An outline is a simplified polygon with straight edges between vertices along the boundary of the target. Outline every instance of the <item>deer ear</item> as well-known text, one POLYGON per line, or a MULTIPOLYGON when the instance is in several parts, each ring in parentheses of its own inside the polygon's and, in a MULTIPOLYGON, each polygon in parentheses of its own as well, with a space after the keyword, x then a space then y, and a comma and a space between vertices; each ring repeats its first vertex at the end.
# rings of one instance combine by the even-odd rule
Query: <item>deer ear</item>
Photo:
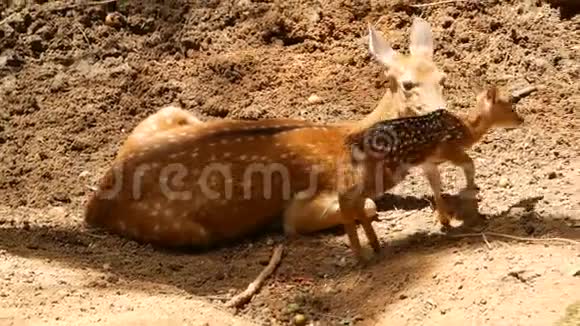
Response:
POLYGON ((410 45, 409 47, 411 55, 416 56, 425 56, 432 59, 434 48, 434 44, 433 37, 430 24, 426 21, 419 17, 415 17, 412 24, 411 28, 410 37, 410 45))
POLYGON ((368 28, 369 34, 369 43, 368 45, 370 54, 377 60, 382 64, 387 67, 391 67, 394 61, 394 57, 396 53, 382 36, 374 29, 369 22, 368 28))
POLYGON ((496 86, 491 86, 486 92, 486 100, 491 103, 491 104, 496 103, 498 95, 498 91, 496 86))

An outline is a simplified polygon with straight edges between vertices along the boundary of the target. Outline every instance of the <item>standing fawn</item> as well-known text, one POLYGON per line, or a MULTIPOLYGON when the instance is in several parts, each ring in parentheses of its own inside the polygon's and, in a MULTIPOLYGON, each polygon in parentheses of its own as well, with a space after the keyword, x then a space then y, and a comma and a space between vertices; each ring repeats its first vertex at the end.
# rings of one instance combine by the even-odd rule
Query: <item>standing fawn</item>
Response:
POLYGON ((514 110, 510 99, 501 97, 496 87, 492 87, 477 94, 476 108, 467 114, 457 115, 462 127, 465 131, 463 137, 455 141, 442 143, 434 152, 421 166, 426 175, 433 193, 438 220, 444 228, 449 228, 451 219, 454 215, 447 207, 441 193, 441 178, 437 165, 445 162, 449 162, 461 168, 464 174, 466 182, 465 190, 477 191, 478 188, 475 183, 475 168, 473 160, 465 151, 469 149, 475 144, 490 130, 494 128, 515 128, 521 125, 525 120, 514 110))
MULTIPOLYGON (((410 32, 410 55, 399 54, 391 48, 378 32, 369 26, 369 50, 372 55, 387 68, 386 73, 390 83, 390 87, 374 110, 360 121, 339 123, 341 125, 348 125, 354 129, 365 128, 379 121, 431 112, 446 105, 442 92, 445 74, 439 70, 433 61, 433 38, 430 25, 425 21, 419 18, 415 18, 410 32)), ((340 222, 340 216, 337 193, 329 191, 319 195, 315 200, 295 200, 286 211, 284 219, 294 221, 292 227, 287 227, 287 232, 300 233, 310 233, 337 226, 340 222)), ((122 147, 120 153, 124 154, 138 149, 140 145, 148 142, 141 142, 157 133, 170 129, 165 112, 161 110, 141 123, 129 137, 122 147), (153 128, 155 121, 159 121, 159 127, 153 128), (139 142, 133 140, 138 138, 139 142)), ((369 198, 365 201, 365 208, 369 216, 376 216, 376 206, 373 200, 369 198)), ((206 123, 200 123, 192 116, 192 126, 205 127, 206 123)), ((174 128, 182 127, 178 119, 174 119, 174 128)), ((185 111, 181 110, 176 112, 179 116, 183 116, 185 111)))
POLYGON ((449 158, 449 154, 474 142, 492 125, 514 125, 514 118, 519 119, 508 104, 496 100, 494 88, 481 97, 476 113, 463 120, 445 110, 438 110, 425 115, 378 122, 366 128, 358 128, 348 125, 319 125, 304 121, 276 119, 257 121, 222 121, 209 123, 204 127, 186 126, 153 135, 145 146, 137 148, 121 160, 116 161, 107 173, 87 206, 85 218, 89 224, 101 226, 135 239, 165 246, 207 246, 234 239, 258 230, 283 214, 285 231, 290 234, 301 228, 314 229, 331 219, 334 225, 343 224, 356 258, 362 258, 355 222, 360 222, 374 251, 381 248, 371 224, 371 217, 365 209, 365 200, 383 193, 402 180, 409 168, 428 162, 437 164, 449 158), (338 194, 338 213, 322 219, 311 214, 318 213, 319 198, 325 198, 329 194, 338 194))

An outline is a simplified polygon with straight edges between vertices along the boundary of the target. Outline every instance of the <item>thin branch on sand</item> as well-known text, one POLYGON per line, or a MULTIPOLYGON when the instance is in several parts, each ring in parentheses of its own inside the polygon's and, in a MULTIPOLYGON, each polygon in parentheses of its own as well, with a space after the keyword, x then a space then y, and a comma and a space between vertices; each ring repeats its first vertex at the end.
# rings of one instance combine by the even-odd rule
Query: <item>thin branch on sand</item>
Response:
POLYGON ((537 90, 537 86, 529 86, 516 91, 512 92, 511 96, 514 101, 517 101, 524 97, 525 97, 537 90))
POLYGON ((430 3, 418 4, 410 5, 410 7, 414 7, 417 8, 434 6, 452 3, 461 2, 468 2, 471 0, 445 0, 443 1, 434 2, 430 3))
POLYGON ((580 241, 564 238, 541 238, 523 237, 515 236, 507 234, 492 232, 480 233, 466 233, 462 234, 450 235, 449 236, 454 238, 471 237, 477 237, 494 236, 514 240, 526 242, 563 242, 575 245, 580 245, 580 241))
POLYGON ((278 245, 274 250, 271 258, 268 264, 261 272, 255 280, 251 283, 248 286, 244 291, 233 297, 225 304, 228 307, 239 307, 251 300, 251 299, 257 292, 260 288, 264 282, 274 271, 280 262, 282 257, 283 249, 283 245, 278 245))

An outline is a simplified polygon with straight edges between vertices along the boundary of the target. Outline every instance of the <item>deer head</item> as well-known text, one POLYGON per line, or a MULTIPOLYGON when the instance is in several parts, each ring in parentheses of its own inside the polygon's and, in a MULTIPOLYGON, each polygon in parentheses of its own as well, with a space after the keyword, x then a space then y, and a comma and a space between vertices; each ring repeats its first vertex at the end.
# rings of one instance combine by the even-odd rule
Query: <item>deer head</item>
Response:
POLYGON ((390 82, 390 88, 392 92, 400 95, 405 102, 403 112, 399 112, 398 117, 428 113, 438 109, 446 108, 446 101, 443 95, 443 84, 446 74, 439 69, 433 61, 433 37, 430 25, 424 20, 420 18, 415 18, 412 25, 410 35, 410 55, 404 55, 393 50, 386 40, 369 24, 369 50, 372 56, 386 68, 385 73, 390 82))
POLYGON ((489 125, 491 126, 507 128, 515 128, 523 124, 524 119, 515 111, 511 100, 501 97, 497 88, 496 87, 492 87, 477 95, 477 105, 476 112, 479 112, 484 119, 487 120, 489 125))

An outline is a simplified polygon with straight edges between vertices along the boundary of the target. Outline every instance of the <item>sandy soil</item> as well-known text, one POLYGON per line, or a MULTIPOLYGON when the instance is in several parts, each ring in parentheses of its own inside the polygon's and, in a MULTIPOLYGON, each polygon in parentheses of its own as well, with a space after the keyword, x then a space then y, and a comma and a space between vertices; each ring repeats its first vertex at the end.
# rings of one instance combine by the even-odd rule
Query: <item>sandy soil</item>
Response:
MULTIPOLYGON (((479 207, 484 218, 473 225, 474 230, 538 238, 563 238, 580 240, 580 115, 580 17, 574 1, 499 1, 460 2, 417 8, 394 1, 300 1, 207 0, 203 1, 120 1, 88 6, 59 1, 20 1, 0 9, 0 325, 178 325, 286 325, 301 313, 309 324, 323 325, 552 325, 566 314, 566 307, 580 300, 580 245, 556 240, 527 242, 493 236, 460 236, 460 232, 444 235, 438 229, 429 202, 430 190, 417 172, 378 202, 381 221, 375 224, 385 250, 369 267, 356 267, 342 232, 327 232, 288 243, 281 265, 250 304, 237 312, 223 308, 223 299, 244 289, 267 263, 274 243, 286 241, 277 230, 210 252, 180 252, 160 250, 111 235, 84 230, 80 211, 89 191, 108 166, 122 142, 139 120, 173 102, 205 119, 289 117, 321 121, 356 119, 371 111, 387 88, 381 67, 367 55, 366 24, 372 21, 397 49, 406 50, 412 15, 420 15, 432 24, 436 40, 436 61, 450 76, 445 90, 449 103, 458 111, 471 107, 477 90, 495 83, 510 91, 534 84, 540 89, 517 103, 517 108, 527 120, 523 129, 493 132, 471 151, 478 167, 476 181, 482 189, 479 207), (115 11, 122 13, 125 22, 116 28, 104 24, 106 14, 115 11), (313 106, 306 99, 316 93, 323 101, 313 106)), ((464 182, 459 170, 445 167, 444 183, 452 201, 464 182)), ((580 325, 580 314, 568 325, 580 325)))

